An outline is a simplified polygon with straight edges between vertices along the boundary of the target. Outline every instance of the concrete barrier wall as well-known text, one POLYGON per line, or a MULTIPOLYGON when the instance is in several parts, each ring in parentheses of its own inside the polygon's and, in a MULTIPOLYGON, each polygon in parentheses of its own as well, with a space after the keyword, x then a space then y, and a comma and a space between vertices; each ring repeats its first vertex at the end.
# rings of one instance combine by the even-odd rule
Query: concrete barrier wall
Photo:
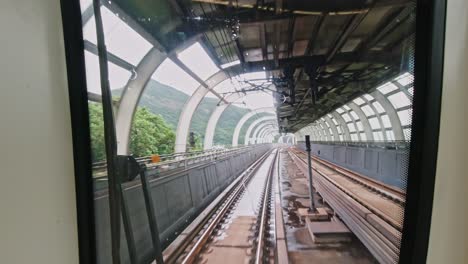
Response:
MULTIPOLYGON (((371 178, 382 182, 402 189, 406 189, 407 179, 409 149, 390 149, 375 147, 353 146, 326 144, 322 144, 312 143, 312 154, 323 159, 371 178)), ((297 146, 305 151, 305 142, 298 142, 297 146)))
MULTIPOLYGON (((271 149, 271 145, 263 145, 232 156, 203 164, 192 169, 169 176, 158 178, 150 178, 150 184, 161 241, 166 244, 172 240, 190 222, 225 188, 249 166, 262 155, 271 149)), ((128 205, 130 218, 138 257, 146 263, 151 257, 152 244, 141 185, 136 182, 124 184, 124 198, 128 205)), ((111 251, 109 209, 108 195, 104 193, 95 195, 95 217, 98 263, 111 263, 111 251)), ((130 263, 124 230, 122 226, 121 237, 121 254, 123 263, 130 263)))

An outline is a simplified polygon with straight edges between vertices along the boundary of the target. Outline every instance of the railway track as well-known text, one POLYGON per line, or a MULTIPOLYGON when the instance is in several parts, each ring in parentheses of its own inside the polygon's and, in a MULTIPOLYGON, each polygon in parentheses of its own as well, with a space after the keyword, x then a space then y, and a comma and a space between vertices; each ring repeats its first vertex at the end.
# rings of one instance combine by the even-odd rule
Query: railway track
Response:
POLYGON ((272 253, 269 249, 271 244, 268 240, 273 236, 267 234, 275 229, 270 222, 272 211, 272 188, 273 174, 277 159, 278 151, 274 150, 267 153, 253 164, 240 176, 214 201, 205 210, 164 252, 165 263, 195 263, 203 261, 203 263, 220 263, 221 259, 225 263, 267 263, 272 253))
MULTIPOLYGON (((346 224, 350 229, 362 242, 380 263, 397 263, 400 247, 403 218, 405 199, 405 193, 401 190, 381 183, 343 168, 319 158, 313 156, 312 168, 313 166, 314 187, 323 199, 346 224)), ((290 156, 301 171, 307 176, 307 157, 305 152, 292 148, 288 150, 290 156)))

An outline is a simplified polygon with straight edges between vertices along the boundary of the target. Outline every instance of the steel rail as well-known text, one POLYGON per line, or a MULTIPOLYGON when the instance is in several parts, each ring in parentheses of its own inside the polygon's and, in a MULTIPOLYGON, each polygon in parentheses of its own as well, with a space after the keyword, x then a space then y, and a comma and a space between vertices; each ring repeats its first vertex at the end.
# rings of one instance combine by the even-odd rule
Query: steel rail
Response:
MULTIPOLYGON (((359 200, 358 197, 354 197, 341 186, 338 186, 336 182, 332 180, 326 175, 315 167, 317 177, 313 185, 317 191, 327 203, 361 241, 378 261, 382 263, 396 263, 398 260, 398 256, 401 237, 401 231, 384 221, 381 216, 368 209, 365 202, 359 200)), ((294 162, 298 165, 299 169, 305 171, 306 167, 304 159, 300 157, 297 152, 289 151, 289 153, 294 162)))
POLYGON ((313 160, 331 169, 369 189, 395 201, 402 205, 406 204, 405 203, 405 198, 406 192, 398 188, 379 182, 378 181, 357 173, 325 160, 317 157, 312 157, 313 160))
POLYGON ((279 150, 277 149, 274 157, 269 169, 263 193, 263 199, 261 212, 260 217, 260 225, 258 231, 258 235, 256 247, 256 251, 254 263, 257 264, 264 263, 264 254, 265 236, 267 228, 268 213, 269 209, 269 204, 271 201, 271 191, 272 179, 274 171, 274 167, 277 161, 277 157, 279 150))
POLYGON ((180 263, 193 263, 220 221, 225 217, 226 213, 231 207, 243 190, 246 183, 248 183, 253 176, 272 151, 269 151, 261 157, 244 171, 244 172, 231 186, 229 191, 222 197, 208 214, 207 214, 196 228, 186 236, 180 246, 166 258, 166 263, 175 263, 180 256, 193 240, 198 235, 199 235, 197 240, 180 263), (204 230, 203 228, 209 222, 209 224, 204 230))
MULTIPOLYGON (((379 195, 389 199, 403 208, 405 204, 405 193, 401 190, 356 173, 329 162, 316 157, 311 158, 316 162, 327 167, 336 172, 340 175, 364 187, 373 193, 377 193, 379 195)), ((328 176, 318 171, 325 178, 332 183, 338 188, 354 199, 358 201, 373 213, 377 215, 400 232, 402 231, 402 223, 385 214, 380 208, 368 202, 360 200, 356 195, 346 189, 346 187, 341 184, 336 182, 328 176)), ((299 153, 303 153, 300 150, 299 153)))

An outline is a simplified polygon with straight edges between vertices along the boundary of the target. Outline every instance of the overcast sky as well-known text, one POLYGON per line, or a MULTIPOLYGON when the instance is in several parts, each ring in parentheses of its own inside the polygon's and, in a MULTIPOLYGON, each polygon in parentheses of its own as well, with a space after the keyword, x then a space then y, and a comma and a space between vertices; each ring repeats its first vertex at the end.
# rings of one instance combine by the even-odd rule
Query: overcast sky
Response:
MULTIPOLYGON (((136 66, 146 53, 151 49, 152 45, 146 40, 133 30, 123 21, 105 7, 101 8, 107 50, 117 56, 136 66)), ((153 75, 152 78, 164 84, 190 95, 201 85, 198 82, 169 59, 166 59, 158 68, 153 75)), ((220 70, 217 66, 206 53, 199 43, 196 43, 178 54, 178 58, 192 71, 202 79, 206 80, 207 78, 220 70)), ((85 51, 87 83, 88 91, 101 95, 99 68, 99 61, 97 56, 90 52, 85 51)), ((273 100, 271 93, 255 92, 235 101, 237 106, 250 108, 269 107, 273 107, 273 100)), ((265 72, 256 72, 242 75, 225 81, 214 89, 220 93, 225 92, 233 91, 242 87, 246 87, 245 80, 266 78, 265 72)), ((120 67, 109 62, 109 80, 111 89, 118 89, 124 87, 132 76, 130 72, 120 67)), ((85 26, 83 30, 84 39, 96 44, 96 31, 94 18, 91 18, 85 26)), ((81 0, 81 6, 87 6, 91 4, 92 0, 81 0)), ((206 96, 215 98, 214 94, 210 93, 206 96)))

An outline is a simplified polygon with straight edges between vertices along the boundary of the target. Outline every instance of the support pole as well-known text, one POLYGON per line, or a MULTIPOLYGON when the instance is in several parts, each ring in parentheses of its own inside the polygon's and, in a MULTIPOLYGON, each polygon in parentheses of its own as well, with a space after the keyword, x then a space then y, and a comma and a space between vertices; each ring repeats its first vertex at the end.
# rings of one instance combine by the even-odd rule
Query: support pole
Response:
POLYGON ((312 173, 311 154, 311 149, 310 136, 308 135, 305 136, 306 145, 306 149, 308 157, 308 171, 309 181, 310 205, 310 209, 309 207, 310 212, 315 212, 316 210, 314 201, 313 196, 313 186, 312 173))
POLYGON ((109 82, 107 51, 105 43, 102 19, 100 9, 101 5, 99 0, 93 0, 93 6, 95 19, 97 40, 97 44, 99 59, 99 63, 101 86, 103 113, 105 144, 107 164, 109 203, 111 238, 111 244, 112 264, 121 264, 120 251, 120 241, 121 191, 120 181, 117 168, 117 142, 112 104, 112 100, 109 82))
POLYGON ((153 256, 157 264, 164 264, 164 260, 163 257, 161 244, 159 238, 159 232, 155 213, 154 209, 154 205, 152 197, 150 188, 150 184, 147 178, 146 171, 146 165, 142 165, 140 168, 140 176, 142 184, 143 191, 145 203, 151 235, 153 246, 153 256))

